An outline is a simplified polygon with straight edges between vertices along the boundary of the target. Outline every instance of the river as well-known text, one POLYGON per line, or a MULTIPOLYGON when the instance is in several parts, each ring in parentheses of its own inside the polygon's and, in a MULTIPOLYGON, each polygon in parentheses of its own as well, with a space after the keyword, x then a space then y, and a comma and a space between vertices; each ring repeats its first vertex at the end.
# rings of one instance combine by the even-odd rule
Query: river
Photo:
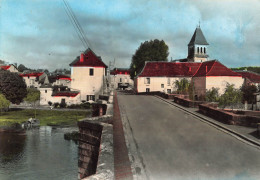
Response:
POLYGON ((44 180, 48 179, 63 180, 70 180, 77 179, 77 173, 78 169, 77 165, 78 159, 78 149, 75 143, 76 142, 64 140, 64 133, 73 131, 78 129, 76 128, 53 128, 49 126, 43 126, 38 129, 34 129, 28 130, 24 133, 0 133, 0 180, 11 180, 15 179, 22 180, 44 180))

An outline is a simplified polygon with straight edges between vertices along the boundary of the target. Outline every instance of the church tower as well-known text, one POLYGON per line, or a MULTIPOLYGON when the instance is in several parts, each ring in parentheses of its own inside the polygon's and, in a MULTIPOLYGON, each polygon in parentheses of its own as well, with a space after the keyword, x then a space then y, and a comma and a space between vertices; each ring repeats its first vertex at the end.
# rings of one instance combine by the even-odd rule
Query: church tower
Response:
POLYGON ((207 51, 208 45, 209 45, 205 38, 201 29, 200 26, 198 26, 195 31, 188 45, 188 58, 187 56, 188 62, 203 62, 207 61, 209 56, 208 57, 207 51))

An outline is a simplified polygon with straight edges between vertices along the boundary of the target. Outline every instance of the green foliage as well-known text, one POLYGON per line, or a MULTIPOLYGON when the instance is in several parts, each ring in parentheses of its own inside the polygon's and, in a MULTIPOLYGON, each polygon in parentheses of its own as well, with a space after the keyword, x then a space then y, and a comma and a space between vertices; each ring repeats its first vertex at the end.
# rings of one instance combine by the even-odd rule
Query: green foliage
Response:
POLYGON ((20 104, 22 101, 25 96, 26 98, 27 93, 26 89, 26 85, 22 78, 18 74, 3 70, 0 70, 0 91, 6 98, 8 100, 12 103, 16 104, 20 104))
POLYGON ((260 75, 260 67, 258 66, 254 66, 256 67, 248 66, 250 67, 245 67, 231 68, 231 70, 244 70, 251 71, 257 73, 259 73, 260 75))
POLYGON ((3 94, 0 94, 0 109, 2 114, 2 110, 9 107, 10 103, 11 102, 7 100, 3 94))
POLYGON ((24 70, 28 70, 29 69, 22 64, 21 63, 18 67, 18 71, 21 72, 26 71, 24 70))
POLYGON ((177 93, 180 94, 187 94, 189 91, 190 84, 188 80, 184 78, 184 79, 179 80, 181 81, 177 80, 173 83, 175 83, 176 90, 177 88, 177 93))
POLYGON ((168 50, 169 48, 168 47, 162 39, 161 41, 157 39, 156 39, 154 40, 146 41, 139 46, 132 58, 132 61, 130 67, 130 75, 132 79, 138 74, 140 73, 143 68, 145 64, 145 61, 167 61, 167 58, 169 54, 168 50))
POLYGON ((243 102, 246 101, 250 104, 254 103, 255 98, 254 93, 258 92, 257 91, 257 87, 255 85, 251 85, 248 84, 244 85, 241 87, 241 90, 243 94, 243 102))
MULTIPOLYGON (((38 110, 37 115, 40 121, 40 126, 47 125, 74 125, 76 124, 78 120, 91 116, 91 111, 65 111, 45 110, 38 110)), ((17 123, 21 123, 28 120, 30 118, 31 118, 34 111, 33 109, 26 109, 24 110, 20 110, 4 112, 0 119, 0 126, 11 125, 9 124, 17 123)))
POLYGON ((34 103, 40 99, 40 91, 34 88, 28 88, 27 91, 27 96, 24 100, 30 103, 34 103))
POLYGON ((27 91, 27 97, 24 99, 25 101, 33 104, 35 112, 34 110, 34 116, 36 119, 36 100, 37 102, 40 98, 40 91, 34 88, 28 88, 27 91))
POLYGON ((195 100, 194 93, 195 95, 194 90, 193 84, 192 81, 189 85, 188 91, 189 97, 189 99, 194 101, 195 100))
POLYGON ((231 84, 227 83, 224 94, 220 96, 219 101, 219 106, 225 107, 228 106, 232 105, 231 106, 233 107, 234 104, 241 103, 242 99, 242 93, 240 89, 236 89, 234 88, 234 84, 231 84))
POLYGON ((220 88, 214 88, 214 87, 211 89, 206 91, 206 101, 209 102, 217 102, 219 99, 219 91, 218 93, 219 89, 220 88))

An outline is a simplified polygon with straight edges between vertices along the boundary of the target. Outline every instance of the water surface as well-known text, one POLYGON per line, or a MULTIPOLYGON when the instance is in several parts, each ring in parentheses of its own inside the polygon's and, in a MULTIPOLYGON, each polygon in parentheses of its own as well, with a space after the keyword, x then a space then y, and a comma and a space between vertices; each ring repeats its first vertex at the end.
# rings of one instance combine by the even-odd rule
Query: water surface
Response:
POLYGON ((0 133, 0 180, 11 180, 15 179, 22 180, 43 180, 47 179, 64 180, 68 180, 77 179, 77 172, 78 152, 77 145, 72 141, 68 141, 64 140, 64 132, 70 132, 78 128, 60 128, 54 129, 48 126, 44 126, 37 129, 29 130, 24 133, 0 133))

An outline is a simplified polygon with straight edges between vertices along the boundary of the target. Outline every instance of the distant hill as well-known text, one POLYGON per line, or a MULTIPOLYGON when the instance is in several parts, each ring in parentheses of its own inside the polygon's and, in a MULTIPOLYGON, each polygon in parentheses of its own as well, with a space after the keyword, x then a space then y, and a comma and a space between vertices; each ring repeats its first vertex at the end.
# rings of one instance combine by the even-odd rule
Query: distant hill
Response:
POLYGON ((260 67, 256 66, 253 67, 251 66, 247 67, 245 67, 231 68, 229 69, 236 70, 242 70, 240 71, 245 70, 250 71, 260 74, 260 67))

